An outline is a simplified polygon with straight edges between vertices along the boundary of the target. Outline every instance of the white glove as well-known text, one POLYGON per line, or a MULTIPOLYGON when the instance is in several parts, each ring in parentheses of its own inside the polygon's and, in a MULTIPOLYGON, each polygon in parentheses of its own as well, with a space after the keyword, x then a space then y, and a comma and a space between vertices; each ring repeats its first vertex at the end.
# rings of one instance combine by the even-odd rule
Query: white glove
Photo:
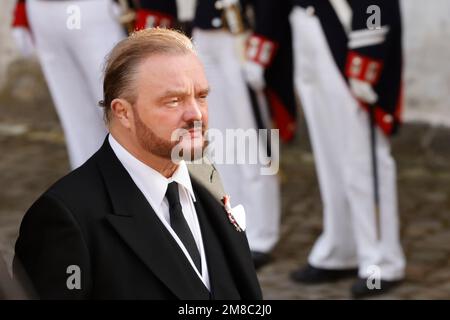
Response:
POLYGON ((217 10, 221 10, 227 7, 229 7, 233 5, 239 4, 239 0, 220 0, 215 2, 215 7, 217 10))
POLYGON ((353 78, 349 79, 350 88, 352 92, 355 97, 363 102, 370 104, 372 104, 376 103, 378 99, 378 95, 377 94, 373 89, 371 84, 365 81, 353 78))
POLYGON ((243 67, 244 75, 247 82, 252 89, 256 91, 263 90, 266 86, 264 75, 265 68, 261 65, 253 61, 249 60, 248 60, 244 63, 243 67))
POLYGON ((196 8, 196 0, 178 0, 176 1, 177 7, 177 12, 178 20, 181 22, 185 22, 194 20, 196 8))
POLYGON ((34 54, 35 50, 35 48, 34 44, 30 30, 24 27, 14 27, 12 30, 12 35, 14 39, 16 46, 23 57, 29 57, 34 54))

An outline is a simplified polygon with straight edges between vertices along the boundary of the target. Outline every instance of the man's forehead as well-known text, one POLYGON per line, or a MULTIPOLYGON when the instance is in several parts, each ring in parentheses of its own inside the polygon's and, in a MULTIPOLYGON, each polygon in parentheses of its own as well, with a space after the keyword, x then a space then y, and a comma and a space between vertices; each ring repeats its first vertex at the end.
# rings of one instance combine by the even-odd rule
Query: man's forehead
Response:
POLYGON ((171 71, 178 72, 191 70, 196 69, 203 69, 203 65, 197 56, 193 53, 180 54, 172 53, 160 53, 151 55, 143 60, 140 65, 140 69, 146 69, 145 72, 149 69, 156 71, 161 71, 166 73, 171 71))
POLYGON ((195 89, 203 90, 208 88, 208 83, 204 71, 203 66, 198 58, 193 54, 176 55, 172 54, 160 54, 148 57, 141 65, 139 69, 140 78, 144 81, 143 85, 150 84, 163 88, 169 87, 174 90, 184 90, 188 87, 195 86, 195 89))

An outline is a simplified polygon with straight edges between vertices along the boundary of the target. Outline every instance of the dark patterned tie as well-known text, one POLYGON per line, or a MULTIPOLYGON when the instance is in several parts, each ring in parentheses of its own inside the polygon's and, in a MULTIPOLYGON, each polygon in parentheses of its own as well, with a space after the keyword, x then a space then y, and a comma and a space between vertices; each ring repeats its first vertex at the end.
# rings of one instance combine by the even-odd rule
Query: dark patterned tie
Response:
POLYGON ((182 211, 182 208, 179 197, 178 184, 177 182, 172 182, 168 184, 166 193, 166 197, 169 203, 170 221, 171 226, 178 236, 183 243, 188 252, 197 268, 200 274, 202 273, 201 262, 201 257, 192 233, 182 211))

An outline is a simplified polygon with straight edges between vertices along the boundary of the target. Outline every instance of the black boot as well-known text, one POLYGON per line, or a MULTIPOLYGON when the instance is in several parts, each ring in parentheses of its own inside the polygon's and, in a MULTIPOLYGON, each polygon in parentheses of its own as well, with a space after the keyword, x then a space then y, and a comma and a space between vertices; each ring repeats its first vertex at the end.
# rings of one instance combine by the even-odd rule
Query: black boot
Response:
POLYGON ((301 268, 298 270, 291 273, 291 279, 297 282, 308 284, 316 284, 337 281, 341 279, 352 277, 356 277, 358 271, 356 268, 352 269, 327 269, 317 268, 307 264, 306 266, 301 268))
POLYGON ((354 299, 358 299, 383 294, 389 291, 401 283, 401 280, 394 281, 380 280, 380 284, 378 288, 376 287, 372 287, 370 282, 368 286, 367 278, 360 278, 351 286, 351 294, 354 299))

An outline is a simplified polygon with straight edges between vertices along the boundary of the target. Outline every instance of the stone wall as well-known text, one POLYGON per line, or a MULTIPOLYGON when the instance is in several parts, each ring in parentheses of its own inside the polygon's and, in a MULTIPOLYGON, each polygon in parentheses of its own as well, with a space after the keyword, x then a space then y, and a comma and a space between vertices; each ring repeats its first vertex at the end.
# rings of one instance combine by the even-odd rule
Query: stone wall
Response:
POLYGON ((421 1, 417 0, 402 0, 404 30, 405 56, 405 79, 406 101, 405 120, 424 120, 429 123, 450 125, 450 7, 450 1, 444 0, 421 1))

